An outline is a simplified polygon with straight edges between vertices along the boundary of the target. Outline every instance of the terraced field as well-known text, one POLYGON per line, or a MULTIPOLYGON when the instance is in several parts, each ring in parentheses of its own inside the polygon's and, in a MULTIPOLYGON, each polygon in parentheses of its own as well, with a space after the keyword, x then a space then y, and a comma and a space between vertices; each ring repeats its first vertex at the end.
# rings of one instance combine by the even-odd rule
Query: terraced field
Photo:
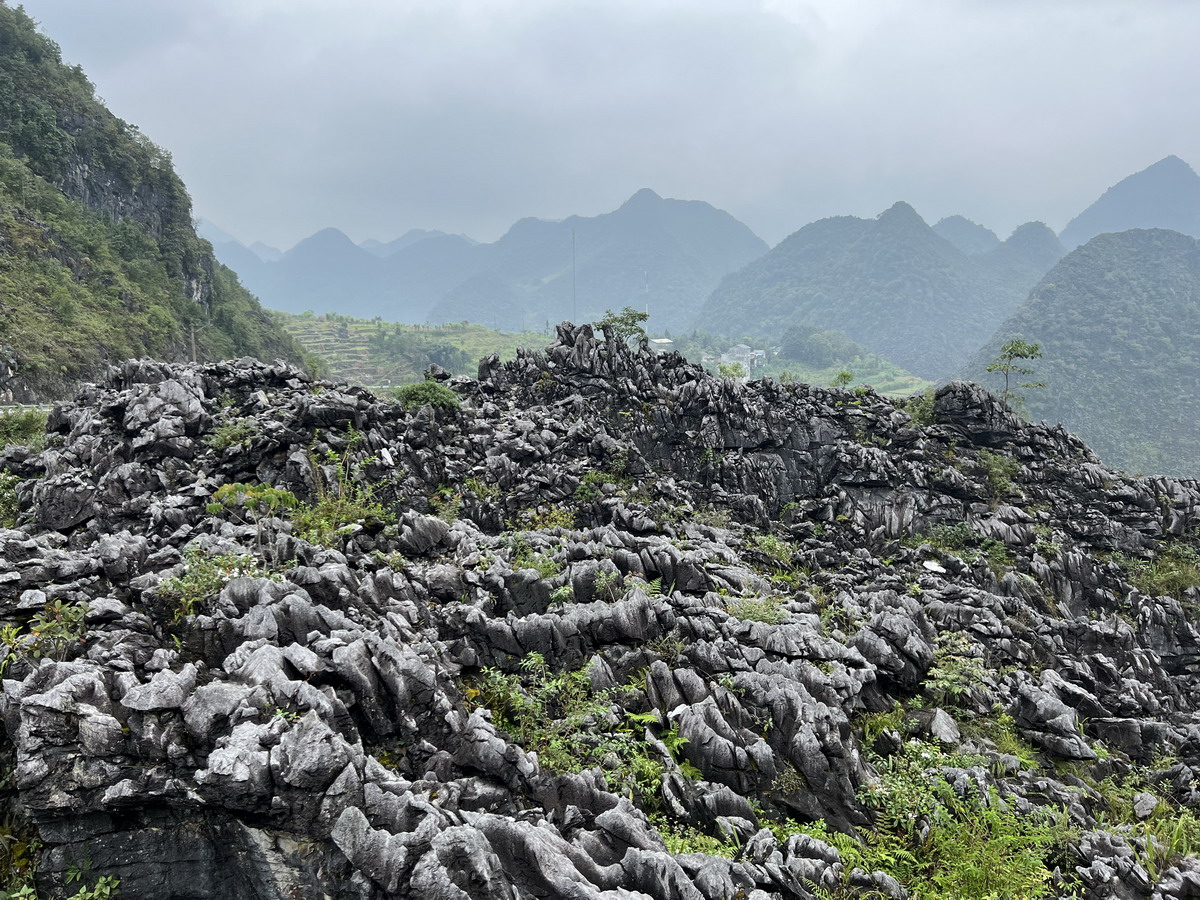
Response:
POLYGON ((436 364, 456 374, 474 374, 480 359, 495 352, 505 359, 514 358, 518 347, 542 347, 551 340, 547 335, 537 332, 512 333, 496 331, 477 324, 455 323, 438 326, 415 325, 387 322, 380 319, 365 320, 334 314, 318 315, 294 315, 277 311, 272 314, 302 346, 306 352, 317 358, 324 366, 324 373, 333 378, 372 387, 385 387, 419 381, 430 364, 436 364))

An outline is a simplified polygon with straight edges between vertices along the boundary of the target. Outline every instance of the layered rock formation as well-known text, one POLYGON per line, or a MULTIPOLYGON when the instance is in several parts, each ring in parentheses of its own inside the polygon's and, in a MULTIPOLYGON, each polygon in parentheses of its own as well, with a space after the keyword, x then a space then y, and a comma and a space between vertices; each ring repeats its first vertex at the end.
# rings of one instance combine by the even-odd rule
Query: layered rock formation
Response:
MULTIPOLYGON (((504 364, 485 359, 477 379, 441 379, 463 402, 408 410, 367 392, 248 360, 191 367, 131 361, 51 414, 46 451, 7 450, 0 464, 23 477, 19 528, 0 531, 0 613, 7 624, 3 699, 8 819, 42 842, 35 882, 50 897, 74 893, 67 874, 115 878, 128 898, 756 898, 923 895, 926 888, 852 850, 888 826, 895 772, 910 771, 948 804, 1070 824, 1043 854, 1040 890, 1091 897, 1193 897, 1200 864, 1136 826, 1117 823, 1096 784, 1106 777, 1141 792, 1131 822, 1190 821, 1196 767, 1194 588, 1174 598, 1141 593, 1137 573, 1189 547, 1200 495, 1196 483, 1113 474, 1065 431, 1020 422, 978 387, 949 384, 929 407, 906 409, 869 392, 719 380, 686 363, 562 325, 555 345, 504 364)), ((934 838, 938 816, 914 805, 910 834, 934 838)))

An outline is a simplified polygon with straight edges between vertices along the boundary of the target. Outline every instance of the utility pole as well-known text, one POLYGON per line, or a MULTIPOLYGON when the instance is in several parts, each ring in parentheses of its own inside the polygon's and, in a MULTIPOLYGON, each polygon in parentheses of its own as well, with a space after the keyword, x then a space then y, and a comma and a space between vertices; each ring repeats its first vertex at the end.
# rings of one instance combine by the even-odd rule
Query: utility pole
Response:
POLYGON ((577 306, 576 281, 576 237, 575 230, 573 227, 572 232, 572 301, 573 305, 572 320, 572 324, 578 325, 577 306))

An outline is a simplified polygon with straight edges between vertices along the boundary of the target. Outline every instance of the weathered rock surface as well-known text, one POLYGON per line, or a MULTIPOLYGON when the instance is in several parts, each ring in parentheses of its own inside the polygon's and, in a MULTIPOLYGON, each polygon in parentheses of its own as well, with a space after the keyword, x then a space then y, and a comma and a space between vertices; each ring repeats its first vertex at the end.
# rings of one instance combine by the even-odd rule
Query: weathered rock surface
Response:
POLYGON ((1068 767, 1094 765, 1117 777, 1143 766, 1149 787, 1133 800, 1137 820, 1200 804, 1194 592, 1156 598, 1131 587, 1132 560, 1152 560, 1187 541, 1197 523, 1197 484, 1112 473, 1065 431, 1024 423, 970 384, 942 388, 929 426, 874 393, 716 380, 689 364, 561 325, 555 345, 506 363, 485 359, 477 379, 448 379, 462 409, 403 409, 358 388, 314 382, 292 368, 246 360, 194 367, 130 361, 52 413, 48 450, 0 456, 24 477, 19 528, 0 531, 0 618, 12 625, 0 707, 11 776, 7 807, 41 838, 40 890, 66 897, 66 873, 87 858, 93 873, 119 877, 122 898, 687 898, 808 898, 819 888, 902 897, 906 889, 885 872, 850 871, 836 848, 805 833, 779 838, 766 825, 822 819, 835 831, 870 829, 879 765, 917 736, 978 755, 979 765, 935 772, 964 797, 983 784, 1022 810, 1061 808, 1080 829, 1060 884, 1087 897, 1196 897, 1200 865, 1189 856, 1148 872, 1144 837, 1108 827, 1095 792, 1068 767), (496 707, 494 688, 570 672, 561 690, 591 693, 569 760, 508 730, 516 712, 496 707), (230 484, 271 484, 306 501, 369 489, 383 509, 315 539, 288 510, 209 511, 217 488, 230 484), (1046 766, 1032 772, 973 724, 1003 713, 1046 766), (738 842, 733 858, 667 850, 666 838, 685 828, 738 842), (181 606, 176 579, 206 565, 221 576, 181 606), (866 721, 905 702, 909 721, 868 736, 866 721), (629 747, 650 765, 651 778, 627 780, 629 747), (975 675, 945 688, 952 663, 975 675))

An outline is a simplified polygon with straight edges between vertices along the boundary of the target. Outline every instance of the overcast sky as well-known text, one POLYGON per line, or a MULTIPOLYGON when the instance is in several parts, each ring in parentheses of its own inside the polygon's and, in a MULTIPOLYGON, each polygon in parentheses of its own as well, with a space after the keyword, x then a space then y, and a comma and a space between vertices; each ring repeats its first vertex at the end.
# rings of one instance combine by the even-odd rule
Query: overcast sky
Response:
POLYGON ((840 214, 874 216, 897 200, 907 200, 929 221, 960 213, 1006 235, 1018 224, 1040 218, 1057 230, 1112 183, 1172 153, 1200 167, 1200 117, 1195 112, 1195 88, 1200 82, 1200 2, 1184 0, 430 0, 23 0, 25 8, 61 46, 65 60, 82 65, 111 109, 170 151, 193 197, 196 212, 248 243, 257 239, 284 248, 322 227, 337 226, 356 239, 390 239, 414 227, 435 228, 493 241, 520 217, 560 218, 609 212, 642 186, 668 197, 705 200, 737 216, 772 244, 813 219, 840 214))

